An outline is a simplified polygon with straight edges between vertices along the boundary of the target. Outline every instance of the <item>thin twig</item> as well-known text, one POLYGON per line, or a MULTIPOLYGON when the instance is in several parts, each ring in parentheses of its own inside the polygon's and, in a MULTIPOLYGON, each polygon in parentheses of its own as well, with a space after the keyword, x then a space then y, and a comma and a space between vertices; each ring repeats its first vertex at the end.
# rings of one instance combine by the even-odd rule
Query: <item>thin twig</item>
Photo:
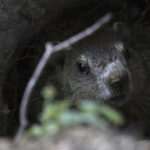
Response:
POLYGON ((94 24, 93 25, 89 27, 85 30, 66 40, 54 46, 49 43, 46 44, 46 46, 45 51, 36 68, 33 74, 28 83, 24 92, 20 108, 20 115, 19 113, 20 125, 18 131, 16 135, 15 140, 17 140, 23 133, 28 124, 27 113, 27 107, 29 100, 31 94, 33 89, 34 88, 37 81, 45 66, 52 53, 53 52, 60 51, 58 50, 66 49, 73 44, 74 44, 80 40, 90 35, 100 28, 103 25, 108 22, 112 18, 112 14, 110 13, 108 13, 94 24))

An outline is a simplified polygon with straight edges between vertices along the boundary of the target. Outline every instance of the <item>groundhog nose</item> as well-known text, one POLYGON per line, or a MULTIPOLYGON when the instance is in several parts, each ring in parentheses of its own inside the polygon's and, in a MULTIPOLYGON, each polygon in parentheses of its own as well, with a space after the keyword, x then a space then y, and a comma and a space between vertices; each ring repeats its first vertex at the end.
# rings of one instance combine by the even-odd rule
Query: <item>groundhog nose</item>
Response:
POLYGON ((129 77, 127 73, 124 74, 120 77, 117 78, 110 81, 110 84, 111 88, 113 91, 114 92, 117 94, 117 93, 120 94, 125 93, 125 91, 126 91, 129 84, 129 77))

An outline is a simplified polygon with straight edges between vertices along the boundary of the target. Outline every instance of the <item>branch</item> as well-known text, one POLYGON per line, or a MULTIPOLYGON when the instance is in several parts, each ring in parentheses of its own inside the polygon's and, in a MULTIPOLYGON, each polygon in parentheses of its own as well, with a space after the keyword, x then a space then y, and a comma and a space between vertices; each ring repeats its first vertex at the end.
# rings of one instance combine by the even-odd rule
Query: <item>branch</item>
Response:
POLYGON ((67 51, 67 48, 84 38, 90 35, 96 31, 102 26, 106 23, 109 22, 112 17, 112 14, 110 13, 108 13, 94 24, 83 31, 62 42, 58 44, 53 46, 52 44, 48 43, 46 45, 45 51, 36 68, 27 85, 24 92, 20 108, 20 112, 19 116, 20 124, 18 131, 15 137, 15 140, 17 140, 23 133, 28 124, 27 113, 27 108, 30 96, 34 88, 36 83, 44 68, 50 57, 53 51, 54 52, 59 51, 63 49, 66 49, 67 51))

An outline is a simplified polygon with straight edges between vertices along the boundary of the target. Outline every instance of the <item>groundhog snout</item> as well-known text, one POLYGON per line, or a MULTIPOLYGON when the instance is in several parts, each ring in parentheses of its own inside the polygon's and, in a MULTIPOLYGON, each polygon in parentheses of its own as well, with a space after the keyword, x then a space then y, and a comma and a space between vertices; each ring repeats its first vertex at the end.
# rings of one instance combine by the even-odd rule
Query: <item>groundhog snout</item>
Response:
POLYGON ((118 96, 122 95, 123 96, 124 94, 124 97, 127 93, 129 86, 129 77, 128 73, 123 73, 123 74, 115 76, 116 77, 110 78, 109 84, 110 88, 111 89, 114 96, 118 96))

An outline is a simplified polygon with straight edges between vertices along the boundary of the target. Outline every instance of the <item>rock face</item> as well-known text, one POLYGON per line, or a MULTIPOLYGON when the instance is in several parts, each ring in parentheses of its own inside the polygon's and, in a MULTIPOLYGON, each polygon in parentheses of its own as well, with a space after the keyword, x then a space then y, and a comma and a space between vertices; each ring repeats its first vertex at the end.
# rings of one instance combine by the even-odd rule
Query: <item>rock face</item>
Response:
MULTIPOLYGON (((5 113, 10 111, 7 105, 8 102, 2 98, 2 91, 5 79, 6 74, 12 63, 12 57, 13 57, 17 58, 22 52, 23 47, 37 34, 41 31, 41 29, 55 17, 59 15, 68 8, 73 6, 75 5, 79 6, 85 2, 79 2, 79 0, 65 1, 67 0, 58 0, 54 1, 48 0, 39 0, 35 1, 33 0, 29 1, 19 0, 0 0, 0 54, 0 69, 1 67, 0 74, 0 127, 5 127, 5 125, 4 125, 7 121, 8 113, 5 113)), ((1 129, 2 132, 5 129, 1 129)), ((3 132, 2 135, 4 134, 3 132)))

